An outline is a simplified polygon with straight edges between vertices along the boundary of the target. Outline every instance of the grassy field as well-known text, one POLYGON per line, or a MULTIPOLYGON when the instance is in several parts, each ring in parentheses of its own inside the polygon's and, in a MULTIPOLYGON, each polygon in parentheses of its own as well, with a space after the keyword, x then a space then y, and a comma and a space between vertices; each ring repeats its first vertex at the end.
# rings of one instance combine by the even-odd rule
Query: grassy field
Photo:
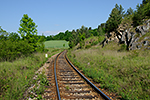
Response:
MULTIPOLYGON (((45 53, 35 53, 27 57, 25 57, 19 58, 19 59, 12 62, 6 62, 8 61, 2 62, 0 62, 0 100, 18 100, 23 98, 23 95, 26 89, 35 83, 38 80, 33 80, 33 76, 34 76, 36 71, 46 62, 48 58, 45 58, 45 53)), ((49 48, 47 53, 48 55, 48 57, 50 57, 55 54, 60 52, 64 49, 57 49, 49 48)), ((43 91, 43 89, 42 89, 37 93, 42 93, 43 91)), ((41 78, 43 78, 42 76, 41 78)))
POLYGON ((94 46, 88 49, 69 50, 68 55, 69 58, 75 65, 76 66, 83 71, 85 75, 91 78, 96 82, 100 84, 101 88, 103 88, 109 90, 109 92, 117 93, 117 94, 121 95, 123 100, 140 100, 138 99, 150 100, 150 62, 149 64, 150 56, 150 51, 146 50, 144 51, 140 50, 130 51, 125 51, 122 45, 118 46, 117 44, 112 42, 104 47, 104 48, 99 47, 101 46, 94 46))
POLYGON ((47 41, 43 44, 45 44, 45 48, 68 48, 69 46, 68 47, 68 42, 64 40, 49 40, 51 41, 47 41))

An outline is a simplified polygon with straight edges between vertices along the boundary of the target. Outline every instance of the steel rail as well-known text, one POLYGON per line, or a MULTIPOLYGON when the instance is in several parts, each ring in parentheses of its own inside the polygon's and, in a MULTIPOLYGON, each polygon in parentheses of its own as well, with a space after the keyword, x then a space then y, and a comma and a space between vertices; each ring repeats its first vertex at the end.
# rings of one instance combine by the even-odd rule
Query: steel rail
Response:
POLYGON ((77 70, 74 66, 68 59, 66 55, 65 56, 65 57, 68 62, 78 74, 86 80, 86 82, 90 84, 97 92, 101 94, 101 97, 102 95, 105 99, 110 100, 112 100, 110 98, 99 89, 91 82, 83 75, 77 70))
POLYGON ((56 67, 56 62, 58 57, 62 52, 58 54, 55 59, 54 66, 54 71, 55 77, 55 81, 57 92, 58 100, 61 100, 60 93, 59 94, 59 89, 57 80, 56 67))

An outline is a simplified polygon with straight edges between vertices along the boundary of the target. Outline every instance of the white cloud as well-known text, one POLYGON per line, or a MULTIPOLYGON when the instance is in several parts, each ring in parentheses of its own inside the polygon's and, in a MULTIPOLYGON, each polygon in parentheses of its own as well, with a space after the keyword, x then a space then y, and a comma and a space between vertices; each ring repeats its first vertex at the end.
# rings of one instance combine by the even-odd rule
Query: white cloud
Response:
POLYGON ((42 35, 43 32, 44 36, 47 36, 59 34, 61 32, 66 32, 64 31, 41 31, 37 34, 40 35, 42 35))

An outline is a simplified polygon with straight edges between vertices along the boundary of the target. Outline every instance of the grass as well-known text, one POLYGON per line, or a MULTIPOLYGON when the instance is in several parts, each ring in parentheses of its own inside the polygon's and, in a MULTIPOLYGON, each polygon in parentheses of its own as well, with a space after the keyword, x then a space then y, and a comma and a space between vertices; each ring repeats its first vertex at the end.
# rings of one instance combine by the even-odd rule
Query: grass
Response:
POLYGON ((68 48, 69 46, 68 47, 68 42, 64 40, 49 40, 51 41, 47 41, 44 43, 46 48, 68 48))
POLYGON ((67 85, 66 88, 68 90, 71 88, 67 85))
POLYGON ((149 37, 150 39, 150 32, 148 32, 148 33, 140 37, 139 41, 145 40, 144 39, 145 37, 149 37))
MULTIPOLYGON (((27 88, 31 86, 31 85, 35 83, 35 80, 32 79, 35 74, 36 71, 46 62, 48 58, 45 58, 45 53, 35 53, 27 57, 19 58, 19 59, 12 62, 6 62, 8 61, 2 62, 0 62, 0 100, 15 100, 22 99, 23 97, 23 95, 27 88)), ((50 57, 55 54, 61 51, 63 49, 51 49, 49 48, 47 53, 48 55, 48 57, 50 57)), ((42 90, 42 89, 38 89, 41 90, 40 92, 40 94, 42 90)), ((43 80, 42 77, 41 79, 43 80)))
POLYGON ((150 65, 149 61, 150 57, 150 53, 148 50, 142 51, 138 50, 134 51, 124 51, 119 52, 120 48, 122 48, 122 46, 112 42, 103 48, 99 47, 101 46, 96 47, 92 47, 88 49, 85 49, 71 50, 67 53, 69 58, 75 65, 76 66, 83 71, 86 76, 91 78, 96 82, 100 84, 101 88, 107 89, 111 92, 117 93, 123 97, 121 99, 129 100, 133 99, 136 100, 143 99, 147 100, 150 99, 150 65))
POLYGON ((91 47, 92 46, 94 46, 99 44, 104 40, 105 36, 91 36, 93 37, 86 38, 83 43, 84 45, 81 46, 81 42, 79 46, 78 44, 74 49, 84 48, 87 49, 91 47))

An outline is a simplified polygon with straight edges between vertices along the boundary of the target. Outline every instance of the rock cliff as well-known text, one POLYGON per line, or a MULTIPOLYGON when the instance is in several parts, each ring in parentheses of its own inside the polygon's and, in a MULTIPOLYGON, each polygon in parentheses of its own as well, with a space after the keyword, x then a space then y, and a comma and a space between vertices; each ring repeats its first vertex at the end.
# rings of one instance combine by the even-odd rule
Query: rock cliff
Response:
POLYGON ((150 51, 150 19, 145 21, 144 21, 143 25, 137 26, 135 29, 132 24, 120 24, 118 28, 117 27, 116 31, 110 32, 108 36, 107 34, 106 37, 102 43, 103 46, 107 44, 110 41, 115 41, 120 44, 124 44, 127 45, 127 49, 129 50, 142 49, 149 49, 150 51))

